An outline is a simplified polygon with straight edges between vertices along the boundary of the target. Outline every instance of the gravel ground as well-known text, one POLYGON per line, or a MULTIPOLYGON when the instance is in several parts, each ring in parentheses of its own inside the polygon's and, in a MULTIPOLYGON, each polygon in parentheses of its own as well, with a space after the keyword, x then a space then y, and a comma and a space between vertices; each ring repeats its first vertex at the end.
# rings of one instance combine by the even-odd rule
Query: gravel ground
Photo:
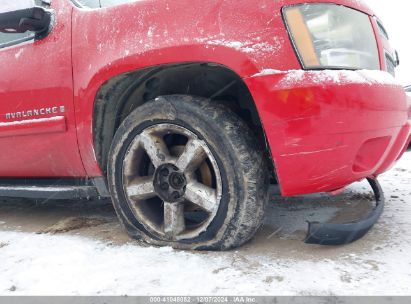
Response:
POLYGON ((128 238, 122 230, 109 202, 48 201, 40 202, 27 200, 7 199, 0 200, 0 295, 218 295, 411 295, 411 152, 408 152, 394 169, 379 178, 387 199, 386 209, 379 222, 367 236, 353 244, 336 247, 326 247, 303 244, 307 220, 332 221, 336 222, 356 219, 366 214, 372 206, 369 187, 365 182, 355 184, 340 195, 333 197, 324 194, 284 199, 272 191, 270 207, 265 224, 252 241, 237 250, 228 252, 186 252, 165 248, 150 247, 128 238))

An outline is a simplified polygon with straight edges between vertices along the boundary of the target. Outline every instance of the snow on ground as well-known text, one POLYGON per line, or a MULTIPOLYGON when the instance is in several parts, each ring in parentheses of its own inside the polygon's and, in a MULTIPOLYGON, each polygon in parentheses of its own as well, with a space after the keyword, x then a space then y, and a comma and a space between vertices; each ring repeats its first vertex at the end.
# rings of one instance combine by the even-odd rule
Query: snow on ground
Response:
MULTIPOLYGON (((281 200, 277 195, 272 198, 280 202, 270 209, 269 217, 262 230, 252 242, 235 251, 218 253, 176 251, 170 248, 147 247, 136 242, 113 244, 93 238, 70 234, 56 235, 9 231, 8 220, 22 208, 10 209, 0 217, 0 294, 5 295, 201 295, 298 295, 406 295, 411 293, 411 152, 408 152, 395 168, 380 178, 387 197, 387 207, 380 221, 365 238, 353 244, 340 247, 309 246, 301 242, 306 218, 325 220, 334 218, 342 203, 328 201, 320 195, 281 200)), ((365 184, 357 184, 344 194, 347 199, 354 193, 369 193, 365 184)), ((344 212, 352 203, 347 203, 339 212, 344 212)), ((30 209, 31 214, 35 214, 35 209, 30 209)))

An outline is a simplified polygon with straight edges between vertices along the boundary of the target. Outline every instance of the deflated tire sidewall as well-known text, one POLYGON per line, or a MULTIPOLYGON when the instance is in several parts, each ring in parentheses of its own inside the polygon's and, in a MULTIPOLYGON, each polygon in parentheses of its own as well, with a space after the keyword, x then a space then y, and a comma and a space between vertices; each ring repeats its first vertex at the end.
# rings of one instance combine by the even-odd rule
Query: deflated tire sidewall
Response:
POLYGON ((207 107, 202 107, 195 103, 185 103, 184 107, 171 103, 167 100, 160 98, 141 107, 128 116, 118 130, 113 142, 108 169, 109 186, 112 194, 116 211, 121 218, 124 226, 131 236, 138 238, 143 238, 146 242, 157 245, 168 245, 175 248, 188 249, 218 249, 227 247, 224 243, 225 235, 230 233, 231 226, 236 225, 235 215, 238 211, 239 203, 244 199, 242 191, 241 179, 235 169, 239 160, 234 157, 235 153, 231 153, 233 149, 230 145, 230 141, 225 132, 218 128, 218 117, 210 119, 207 107), (168 123, 181 126, 196 134, 201 140, 205 141, 212 153, 218 165, 221 174, 222 186, 222 196, 217 213, 205 232, 194 238, 175 242, 171 242, 160 239, 146 229, 142 224, 138 222, 128 204, 123 185, 123 175, 122 170, 124 158, 129 146, 135 137, 148 127, 162 123, 168 123))

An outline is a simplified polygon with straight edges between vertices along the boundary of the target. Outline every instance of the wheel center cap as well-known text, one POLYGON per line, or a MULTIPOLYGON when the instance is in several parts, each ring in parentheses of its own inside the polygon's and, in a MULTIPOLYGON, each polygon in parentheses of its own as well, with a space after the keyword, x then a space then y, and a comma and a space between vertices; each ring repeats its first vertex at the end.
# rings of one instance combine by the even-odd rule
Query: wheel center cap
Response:
POLYGON ((181 202, 184 198, 185 191, 187 183, 185 175, 173 164, 163 164, 156 169, 154 176, 154 188, 158 196, 163 200, 170 203, 177 202, 181 202))

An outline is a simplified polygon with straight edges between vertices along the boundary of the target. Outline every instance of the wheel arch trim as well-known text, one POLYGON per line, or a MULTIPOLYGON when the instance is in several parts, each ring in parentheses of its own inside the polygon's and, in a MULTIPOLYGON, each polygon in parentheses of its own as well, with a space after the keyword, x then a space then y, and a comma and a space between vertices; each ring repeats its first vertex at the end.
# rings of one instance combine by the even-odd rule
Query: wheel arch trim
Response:
MULTIPOLYGON (((114 111, 117 113, 121 112, 127 100, 132 94, 134 90, 155 75, 169 68, 188 68, 194 65, 206 65, 210 67, 214 67, 222 70, 236 78, 247 91, 252 101, 261 131, 264 141, 265 148, 271 159, 271 151, 267 141, 265 131, 260 118, 259 111, 249 88, 244 80, 236 71, 229 67, 218 63, 212 62, 195 61, 193 62, 185 62, 169 64, 156 65, 123 73, 107 80, 100 86, 96 94, 93 105, 92 133, 93 141, 93 149, 100 168, 105 168, 106 161, 104 161, 104 155, 108 155, 109 146, 104 147, 103 140, 107 140, 106 136, 113 137, 115 129, 121 122, 124 117, 116 117, 116 121, 111 121, 107 119, 107 112, 114 111), (112 124, 106 129, 110 129, 114 132, 104 135, 102 129, 108 124, 112 124), (113 98, 118 101, 113 103, 113 98)), ((273 166, 275 175, 275 166, 271 160, 273 166)))

